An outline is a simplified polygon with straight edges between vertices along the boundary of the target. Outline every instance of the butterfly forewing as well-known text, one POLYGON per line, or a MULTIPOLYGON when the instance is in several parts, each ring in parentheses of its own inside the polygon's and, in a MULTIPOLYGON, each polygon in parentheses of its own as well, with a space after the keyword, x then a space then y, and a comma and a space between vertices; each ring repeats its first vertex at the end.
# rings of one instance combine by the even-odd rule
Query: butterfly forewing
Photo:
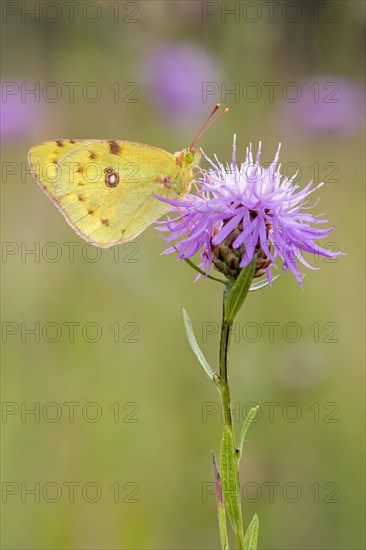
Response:
POLYGON ((54 184, 58 170, 57 166, 63 157, 77 148, 86 145, 90 141, 80 140, 56 140, 42 143, 31 148, 28 155, 28 160, 33 174, 40 185, 51 198, 55 196, 55 186, 54 184))
POLYGON ((70 225, 86 240, 103 247, 131 240, 152 223, 169 211, 170 206, 155 198, 154 194, 171 198, 183 198, 187 185, 173 155, 153 146, 126 141, 58 140, 38 145, 31 149, 29 156, 30 163, 37 180, 63 214, 70 225))

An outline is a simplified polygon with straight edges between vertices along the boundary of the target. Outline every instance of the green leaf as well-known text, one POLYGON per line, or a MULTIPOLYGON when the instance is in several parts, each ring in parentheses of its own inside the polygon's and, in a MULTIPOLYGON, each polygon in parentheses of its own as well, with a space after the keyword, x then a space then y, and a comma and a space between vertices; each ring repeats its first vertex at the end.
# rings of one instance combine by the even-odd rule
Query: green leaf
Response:
POLYGON ((214 374, 210 366, 206 360, 200 348, 197 343, 193 330, 191 321, 187 312, 183 307, 183 316, 185 328, 188 340, 190 344, 192 350, 205 371, 210 380, 215 382, 214 374))
MULTIPOLYGON (((250 286, 249 291, 255 291, 265 287, 269 285, 267 278, 256 283, 254 283, 250 286)), ((278 276, 273 277, 272 282, 279 278, 280 276, 281 275, 276 275, 278 276)))
POLYGON ((257 259, 255 256, 250 264, 241 270, 239 276, 231 287, 231 288, 227 286, 228 291, 225 302, 225 320, 230 323, 233 322, 236 315, 240 309, 247 295, 254 276, 257 259))
POLYGON ((247 529, 244 540, 244 550, 256 550, 257 548, 258 537, 259 529, 259 520, 257 514, 255 514, 252 520, 247 529))
POLYGON ((226 283, 224 280, 214 277, 208 274, 200 268, 190 260, 186 258, 184 258, 184 261, 191 267, 199 273, 207 278, 221 283, 225 285, 226 283))
POLYGON ((224 499, 222 489, 222 483, 219 469, 215 455, 212 452, 213 459, 213 463, 215 478, 215 487, 217 508, 221 546, 222 550, 229 550, 229 546, 227 533, 226 518, 224 499))
POLYGON ((241 457, 243 452, 243 447, 246 433, 251 423, 254 419, 256 415, 259 408, 259 404, 255 407, 251 407, 247 415, 242 426, 239 439, 239 461, 241 457))
POLYGON ((225 426, 221 443, 220 464, 220 469, 221 473, 223 490, 226 508, 234 531, 236 533, 240 532, 242 528, 242 523, 240 507, 240 501, 237 465, 236 454, 233 437, 231 430, 226 424, 225 426))

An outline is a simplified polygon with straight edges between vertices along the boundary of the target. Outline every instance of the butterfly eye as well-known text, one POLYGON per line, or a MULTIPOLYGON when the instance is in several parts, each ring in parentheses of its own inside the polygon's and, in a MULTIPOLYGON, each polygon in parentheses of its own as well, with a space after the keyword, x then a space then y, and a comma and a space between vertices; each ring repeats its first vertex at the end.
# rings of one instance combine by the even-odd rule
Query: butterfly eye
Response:
POLYGON ((190 151, 185 151, 184 154, 184 162, 188 164, 192 164, 194 160, 194 154, 190 151))

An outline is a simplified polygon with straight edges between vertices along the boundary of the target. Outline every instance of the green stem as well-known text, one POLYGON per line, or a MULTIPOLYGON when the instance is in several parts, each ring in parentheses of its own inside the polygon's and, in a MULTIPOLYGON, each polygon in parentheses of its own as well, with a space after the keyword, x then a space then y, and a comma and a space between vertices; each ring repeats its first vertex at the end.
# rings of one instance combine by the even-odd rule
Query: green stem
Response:
POLYGON ((223 413, 225 423, 232 431, 232 419, 230 401, 230 390, 228 376, 228 356, 232 324, 223 320, 221 329, 220 346, 220 390, 223 413))
MULTIPOLYGON (((221 399, 224 421, 232 433, 234 444, 234 448, 236 451, 235 436, 233 426, 231 410, 230 393, 230 389, 228 375, 228 359, 232 325, 232 321, 227 321, 225 317, 225 305, 227 296, 232 287, 228 285, 225 289, 224 293, 223 308, 223 314, 221 330, 219 362, 220 376, 220 382, 219 387, 221 399)), ((244 537, 242 519, 241 504, 239 484, 239 465, 238 456, 236 453, 233 459, 237 465, 238 489, 238 493, 236 497, 238 508, 240 512, 240 525, 235 533, 238 550, 244 550, 244 537)))

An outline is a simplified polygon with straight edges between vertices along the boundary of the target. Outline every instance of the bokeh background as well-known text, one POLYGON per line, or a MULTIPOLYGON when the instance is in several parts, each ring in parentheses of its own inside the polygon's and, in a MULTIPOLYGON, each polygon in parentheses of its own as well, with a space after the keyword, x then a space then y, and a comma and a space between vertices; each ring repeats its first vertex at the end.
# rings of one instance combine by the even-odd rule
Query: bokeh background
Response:
POLYGON ((10 549, 217 549, 219 545, 212 481, 211 449, 218 453, 222 427, 218 394, 199 368, 184 335, 181 306, 189 311, 200 345, 215 369, 217 361, 221 287, 207 280, 193 284, 194 272, 171 256, 160 256, 164 244, 151 227, 132 244, 101 252, 80 240, 36 184, 27 168, 27 151, 35 142, 58 138, 126 139, 150 143, 173 152, 189 144, 200 122, 218 100, 232 112, 200 141, 206 153, 230 160, 232 136, 236 131, 240 158, 249 142, 263 141, 262 161, 270 163, 281 140, 283 167, 289 174, 298 169, 300 183, 325 180, 316 209, 337 226, 325 245, 348 253, 333 262, 308 258, 320 271, 307 273, 302 291, 291 274, 282 277, 269 289, 250 295, 239 317, 231 355, 231 380, 237 430, 250 403, 260 403, 261 415, 249 432, 241 473, 245 525, 256 511, 260 519, 260 549, 364 549, 364 513, 363 230, 364 196, 363 73, 364 3, 360 1, 252 2, 150 1, 36 2, 2 2, 2 250, 3 366, 2 473, 3 487, 2 548, 10 549))

